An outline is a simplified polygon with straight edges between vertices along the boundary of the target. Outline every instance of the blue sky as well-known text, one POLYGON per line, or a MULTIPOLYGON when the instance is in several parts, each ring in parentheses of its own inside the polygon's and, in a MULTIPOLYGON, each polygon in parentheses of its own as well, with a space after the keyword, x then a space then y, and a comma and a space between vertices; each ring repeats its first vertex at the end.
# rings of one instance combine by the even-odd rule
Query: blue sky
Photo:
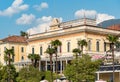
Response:
POLYGON ((0 29, 1 27, 0 34, 0 39, 3 38, 4 38, 10 35, 19 35, 20 33, 20 31, 26 31, 32 34, 43 32, 44 32, 45 29, 49 29, 50 22, 53 18, 57 18, 61 21, 63 22, 64 21, 74 20, 75 19, 82 18, 84 14, 89 18, 96 18, 97 22, 97 23, 101 22, 105 20, 112 19, 119 19, 120 17, 120 0, 0 0, 0 29))

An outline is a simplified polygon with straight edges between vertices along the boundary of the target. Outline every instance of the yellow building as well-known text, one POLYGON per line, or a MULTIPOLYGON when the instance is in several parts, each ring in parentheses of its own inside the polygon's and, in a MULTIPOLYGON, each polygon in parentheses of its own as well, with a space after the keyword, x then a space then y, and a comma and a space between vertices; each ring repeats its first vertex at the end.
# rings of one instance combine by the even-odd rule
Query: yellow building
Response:
MULTIPOLYGON (((92 56, 93 55, 99 55, 103 56, 107 53, 105 52, 110 49, 110 43, 106 40, 106 36, 109 34, 115 35, 119 35, 120 33, 120 31, 111 30, 107 29, 105 29, 96 25, 96 21, 92 19, 82 19, 74 20, 66 22, 64 22, 60 23, 58 19, 53 19, 53 21, 51 23, 50 29, 43 33, 35 34, 30 36, 28 42, 29 40, 29 52, 32 53, 40 54, 42 63, 42 69, 48 70, 50 65, 49 62, 49 55, 45 53, 44 53, 46 49, 50 46, 50 42, 57 39, 61 41, 62 42, 62 46, 60 48, 58 56, 58 67, 59 73, 62 73, 66 65, 69 61, 73 59, 73 55, 72 51, 73 49, 78 47, 77 43, 79 39, 80 40, 84 39, 88 42, 88 46, 84 48, 84 50, 83 52, 88 54, 92 56)), ((53 57, 53 71, 55 71, 55 57, 53 57)), ((99 74, 103 72, 101 71, 97 72, 98 76, 99 76, 97 80, 102 79, 100 75, 99 74)), ((109 78, 105 78, 106 81, 109 78)), ((119 71, 115 71, 118 73, 119 73, 119 71)), ((117 82, 118 82, 118 78, 117 77, 117 82)), ((108 72, 111 73, 113 72, 108 72)))
POLYGON ((15 56, 13 57, 14 63, 26 60, 27 58, 26 48, 28 43, 27 44, 27 39, 23 37, 19 36, 10 36, 1 40, 0 41, 0 62, 4 65, 6 65, 6 62, 4 60, 4 53, 5 55, 4 51, 7 49, 5 48, 10 49, 12 48, 14 51, 15 56))
MULTIPOLYGON (((4 47, 11 48, 14 46, 15 52, 16 53, 15 58, 15 64, 25 64, 27 61, 27 55, 31 53, 39 54, 41 57, 41 65, 40 69, 43 70, 49 70, 50 68, 50 64, 49 55, 45 53, 46 49, 51 46, 50 43, 52 40, 56 40, 57 39, 61 41, 63 46, 59 47, 58 54, 58 72, 61 73, 62 73, 66 65, 70 61, 74 58, 72 51, 73 49, 78 47, 77 42, 84 39, 88 42, 88 46, 86 47, 84 47, 83 53, 86 53, 90 55, 90 56, 95 55, 105 56, 107 50, 108 51, 110 48, 110 43, 107 41, 106 36, 109 34, 116 35, 120 35, 120 31, 107 29, 100 27, 96 25, 96 20, 92 19, 86 19, 88 18, 74 20, 60 23, 59 20, 54 18, 51 23, 50 29, 45 31, 46 32, 30 35, 27 41, 25 38, 25 42, 21 42, 21 40, 19 39, 20 42, 12 42, 12 43, 8 41, 4 42, 5 41, 1 40, 0 45, 0 54, 1 52, 0 59, 1 57, 0 61, 3 63, 4 63, 3 56, 4 47), (25 61, 23 63, 21 62, 23 56, 25 61), (24 48, 24 53, 20 51, 24 48)), ((109 73, 113 73, 111 72, 99 71, 95 73, 99 74, 98 75, 98 81, 99 79, 103 79, 107 80, 109 78, 107 78, 102 75, 104 73, 102 72, 109 73), (104 78, 102 78, 103 76, 104 78)), ((53 55, 53 72, 55 72, 55 64, 56 58, 55 60, 55 55, 53 55)), ((116 71, 118 77, 118 74, 120 71, 116 71)), ((116 82, 118 82, 118 79, 120 78, 117 78, 116 82)))

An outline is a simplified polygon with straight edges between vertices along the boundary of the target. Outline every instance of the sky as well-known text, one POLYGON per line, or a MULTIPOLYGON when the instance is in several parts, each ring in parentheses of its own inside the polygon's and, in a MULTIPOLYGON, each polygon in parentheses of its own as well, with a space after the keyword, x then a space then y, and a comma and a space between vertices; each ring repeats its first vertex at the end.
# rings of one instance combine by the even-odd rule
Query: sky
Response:
POLYGON ((57 18, 62 22, 78 19, 83 18, 85 15, 87 18, 91 18, 95 19, 96 17, 96 23, 99 23, 105 20, 114 19, 119 19, 120 17, 120 0, 0 0, 0 35, 0 39, 13 35, 20 35, 20 31, 24 31, 29 33, 30 35, 33 34, 44 32, 46 29, 50 29, 49 28, 50 23, 53 18, 57 18))

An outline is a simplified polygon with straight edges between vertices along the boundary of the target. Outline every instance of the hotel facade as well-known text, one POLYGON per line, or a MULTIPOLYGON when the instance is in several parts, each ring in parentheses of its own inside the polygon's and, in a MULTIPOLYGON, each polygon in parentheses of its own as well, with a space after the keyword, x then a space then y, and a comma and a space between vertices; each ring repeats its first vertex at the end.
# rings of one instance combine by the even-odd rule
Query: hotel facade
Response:
MULTIPOLYGON (((52 40, 56 40, 57 39, 61 41, 62 43, 62 44, 58 49, 58 72, 61 73, 62 73, 65 68, 65 67, 74 57, 74 53, 73 55, 72 51, 74 48, 78 48, 77 42, 84 39, 87 41, 88 45, 85 47, 84 48, 83 53, 85 53, 91 56, 96 55, 100 56, 104 56, 106 55, 106 51, 110 50, 110 44, 106 37, 108 34, 115 35, 120 35, 120 31, 107 29, 101 27, 96 25, 96 20, 92 19, 88 19, 86 18, 80 19, 64 22, 60 23, 58 19, 54 18, 51 22, 50 29, 45 31, 46 32, 30 35, 28 39, 23 38, 21 39, 25 41, 23 42, 19 39, 18 40, 17 42, 12 42, 5 40, 7 39, 2 39, 0 42, 0 60, 5 66, 4 56, 4 52, 5 48, 13 48, 14 46, 15 54, 15 60, 14 64, 17 66, 22 66, 26 65, 31 62, 30 61, 27 57, 29 53, 38 54, 39 54, 41 58, 40 67, 41 70, 50 70, 50 65, 49 54, 46 54, 45 52, 47 48, 51 46, 50 43, 52 40), (23 51, 24 49, 24 53, 23 51)), ((109 71, 101 70, 97 72, 96 72, 98 76, 97 80, 102 79, 107 80, 110 76, 111 73, 112 75, 112 71, 109 71), (103 76, 106 75, 106 77, 103 76)), ((117 78, 115 78, 116 82, 120 81, 120 70, 117 70, 116 73, 117 78)), ((55 61, 56 63, 55 55, 53 55, 53 72, 55 72, 55 61)), ((118 50, 117 55, 118 60, 120 59, 119 57, 120 53, 118 50)), ((8 37, 9 38, 14 36, 12 36, 8 37)), ((17 35, 17 38, 19 38, 19 37, 17 35)))

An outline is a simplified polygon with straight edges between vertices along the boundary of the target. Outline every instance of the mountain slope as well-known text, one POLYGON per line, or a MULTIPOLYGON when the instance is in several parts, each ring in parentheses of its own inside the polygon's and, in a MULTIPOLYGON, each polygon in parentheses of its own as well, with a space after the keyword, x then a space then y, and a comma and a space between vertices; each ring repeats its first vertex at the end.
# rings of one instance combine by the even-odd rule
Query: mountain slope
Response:
POLYGON ((120 24, 120 19, 110 19, 112 20, 107 20, 102 22, 97 25, 99 26, 103 26, 101 27, 106 28, 113 25, 120 24))

